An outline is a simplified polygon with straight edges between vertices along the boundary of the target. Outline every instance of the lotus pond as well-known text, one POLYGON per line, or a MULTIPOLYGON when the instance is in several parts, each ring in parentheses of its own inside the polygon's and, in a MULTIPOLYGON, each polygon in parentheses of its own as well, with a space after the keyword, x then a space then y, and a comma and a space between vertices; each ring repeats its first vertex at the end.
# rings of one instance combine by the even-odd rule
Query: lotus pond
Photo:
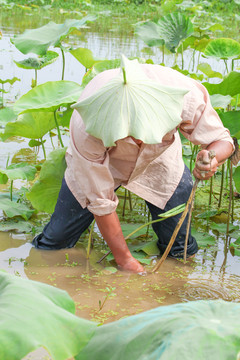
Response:
MULTIPOLYGON (((194 10, 192 2, 183 1, 181 13, 178 6, 168 11, 155 4, 148 16, 144 12, 129 23, 124 16, 124 27, 120 27, 121 13, 111 21, 111 12, 97 13, 85 8, 79 12, 40 10, 31 6, 20 8, 4 6, 1 15, 2 24, 0 81, 2 85, 2 95, 0 115, 0 217, 0 268, 18 276, 44 282, 67 291, 74 300, 78 316, 101 323, 106 323, 145 311, 159 306, 205 299, 221 299, 239 303, 240 293, 239 281, 240 277, 240 171, 237 160, 226 162, 211 182, 200 183, 197 190, 193 214, 192 231, 198 242, 200 248, 196 258, 186 262, 167 259, 157 273, 150 273, 159 258, 156 240, 150 226, 145 226, 129 238, 128 243, 134 256, 145 265, 148 273, 145 277, 118 271, 111 255, 97 263, 108 250, 95 225, 90 228, 74 248, 55 251, 36 250, 30 243, 34 235, 40 232, 53 210, 65 168, 64 155, 68 140, 69 121, 71 114, 70 105, 76 102, 82 89, 94 75, 106 69, 119 66, 119 59, 121 52, 130 57, 137 57, 143 62, 164 63, 203 83, 210 93, 212 103, 237 144, 240 136, 240 51, 239 34, 231 32, 239 23, 239 17, 234 18, 231 29, 225 28, 222 13, 214 15, 214 23, 210 23, 200 7, 194 10), (39 29, 37 34, 22 35, 25 29, 39 29), (164 33, 167 24, 173 24, 173 34, 164 33), (60 27, 49 25, 50 19, 65 26, 60 27), (46 32, 52 35, 44 42, 46 32), (59 100, 60 91, 66 95, 59 100), (38 12, 42 11, 40 21, 38 12)), ((125 237, 150 220, 143 201, 121 188, 117 191, 120 202, 118 211, 125 237)), ((198 149, 182 138, 184 162, 192 169, 198 149)))

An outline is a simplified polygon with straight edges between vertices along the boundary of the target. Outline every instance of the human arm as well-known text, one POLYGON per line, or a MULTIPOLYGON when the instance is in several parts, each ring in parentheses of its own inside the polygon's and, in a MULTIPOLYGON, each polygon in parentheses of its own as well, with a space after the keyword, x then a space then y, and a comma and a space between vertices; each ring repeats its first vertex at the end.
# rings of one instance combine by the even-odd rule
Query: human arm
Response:
POLYGON ((193 173, 195 177, 202 180, 206 180, 213 176, 217 169, 232 153, 234 149, 233 141, 229 133, 228 129, 224 127, 218 115, 211 105, 209 94, 204 86, 197 82, 193 82, 195 85, 191 91, 186 95, 182 115, 183 120, 179 127, 180 130, 186 138, 196 145, 201 145, 202 149, 197 156, 195 167, 193 173), (209 150, 214 151, 215 155, 214 157, 209 156, 209 150))
POLYGON ((193 171, 193 175, 197 178, 201 180, 207 180, 211 178, 215 173, 219 165, 223 164, 226 159, 231 155, 233 150, 233 146, 230 142, 226 141, 216 141, 208 145, 206 149, 200 151, 197 155, 195 166, 193 171), (215 155, 211 160, 210 151, 214 151, 215 155))
POLYGON ((116 212, 102 216, 94 215, 96 222, 101 233, 104 239, 107 243, 112 252, 116 262, 123 270, 125 270, 137 273, 143 272, 145 271, 143 267, 131 254, 129 250, 122 232, 118 216, 116 212))

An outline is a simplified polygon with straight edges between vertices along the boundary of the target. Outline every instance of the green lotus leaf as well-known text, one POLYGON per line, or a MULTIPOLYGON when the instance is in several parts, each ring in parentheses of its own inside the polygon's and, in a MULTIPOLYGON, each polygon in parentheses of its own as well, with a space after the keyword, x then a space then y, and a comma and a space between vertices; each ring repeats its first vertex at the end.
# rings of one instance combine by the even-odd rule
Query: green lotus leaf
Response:
POLYGON ((115 146, 115 141, 130 136, 134 137, 141 140, 147 144, 153 144, 160 143, 164 135, 178 125, 181 121, 181 114, 184 95, 189 91, 185 89, 174 88, 163 86, 156 82, 149 79, 142 70, 137 60, 129 60, 123 56, 122 61, 123 69, 119 71, 119 75, 111 80, 92 95, 76 104, 72 105, 80 114, 86 126, 86 131, 97 138, 101 139, 106 147, 115 146), (112 115, 114 113, 114 122, 112 115))
POLYGON ((197 230, 193 228, 191 232, 192 232, 192 234, 195 238, 197 241, 198 246, 201 248, 206 248, 210 246, 215 244, 216 242, 216 238, 212 235, 208 234, 210 233, 204 232, 204 233, 197 230))
MULTIPOLYGON (((214 230, 218 231, 219 232, 224 234, 226 233, 227 225, 228 224, 220 223, 212 223, 211 225, 211 229, 214 230)), ((239 228, 238 226, 231 224, 229 224, 229 230, 230 232, 234 230, 238 230, 239 228)))
POLYGON ((34 112, 32 113, 26 113, 19 115, 16 121, 8 123, 5 128, 4 137, 8 138, 12 136, 19 136, 31 139, 39 139, 41 138, 52 129, 56 127, 56 125, 53 112, 34 112))
POLYGON ((228 128, 232 137, 237 137, 235 138, 240 139, 240 125, 239 127, 240 121, 240 111, 229 111, 227 112, 221 112, 219 115, 225 127, 228 128))
POLYGON ((0 231, 16 231, 19 233, 30 233, 33 227, 29 222, 26 222, 26 220, 16 221, 12 220, 5 221, 1 221, 0 224, 0 231))
MULTIPOLYGON (((37 141, 37 140, 32 139, 28 142, 28 146, 31 147, 38 147, 42 145, 42 142, 41 141, 37 141)), ((46 140, 43 141, 43 142, 44 143, 46 140)))
POLYGON ((5 174, 9 179, 10 180, 22 179, 23 180, 33 180, 37 171, 35 166, 30 165, 27 163, 16 163, 18 164, 13 164, 9 166, 5 169, 0 169, 0 173, 3 174, 5 174))
POLYGON ((71 81, 63 81, 53 81, 42 84, 35 87, 27 93, 23 95, 20 99, 15 102, 14 107, 14 111, 18 114, 29 112, 38 111, 56 111, 59 107, 67 104, 71 104, 75 102, 79 99, 82 89, 79 84, 71 81))
POLYGON ((159 26, 154 22, 150 21, 148 21, 142 24, 138 24, 135 29, 135 34, 146 43, 149 47, 156 46, 161 46, 165 44, 165 42, 162 38, 160 32, 159 26))
POLYGON ((18 35, 11 39, 12 43, 16 46, 16 48, 24 54, 30 53, 34 53, 40 55, 44 55, 47 51, 50 46, 56 47, 60 45, 61 41, 74 30, 80 28, 88 22, 96 20, 96 16, 89 15, 79 20, 71 19, 66 20, 63 24, 57 24, 51 21, 47 24, 39 28, 35 29, 27 30, 22 34, 18 35))
POLYGON ((201 39, 197 39, 195 40, 193 48, 197 51, 202 52, 203 52, 208 44, 211 40, 207 38, 203 38, 201 39))
POLYGON ((239 58, 240 54, 240 43, 232 39, 228 38, 219 38, 211 41, 206 47, 204 53, 207 57, 213 57, 217 59, 235 59, 239 58))
POLYGON ((165 45, 171 52, 175 52, 175 50, 183 40, 190 36, 194 31, 193 25, 190 19, 179 12, 175 12, 167 15, 158 20, 159 33, 161 34, 161 38, 165 41, 165 45))
POLYGON ((238 166, 235 170, 233 176, 234 183, 237 191, 240 192, 240 166, 238 166))
POLYGON ((10 108, 7 107, 0 110, 0 125, 4 125, 9 122, 16 120, 17 116, 13 110, 14 109, 10 108))
POLYGON ((87 69, 91 68, 93 65, 101 60, 94 59, 92 51, 88 49, 84 48, 76 48, 78 49, 70 50, 70 53, 87 69))
POLYGON ((177 49, 177 53, 181 53, 182 49, 185 50, 190 47, 190 48, 194 48, 194 44, 198 38, 196 36, 192 35, 182 41, 182 46, 177 49))
POLYGON ((171 68, 175 70, 176 70, 181 73, 184 74, 184 75, 194 79, 195 80, 197 80, 202 81, 203 79, 203 75, 201 74, 191 73, 187 70, 184 70, 180 69, 178 65, 175 65, 171 68))
POLYGON ((175 53, 175 50, 181 42, 192 34, 194 30, 193 25, 190 19, 182 14, 175 12, 167 15, 159 19, 157 23, 149 21, 141 25, 137 26, 135 31, 138 36, 149 46, 156 46, 165 45, 168 50, 175 53))
POLYGON ((32 69, 39 70, 48 65, 53 63, 58 58, 59 54, 55 52, 51 51, 47 51, 47 53, 41 57, 39 56, 36 58, 30 58, 17 62, 18 61, 14 61, 17 66, 24 69, 32 69))
POLYGON ((31 217, 35 210, 30 209, 29 207, 22 203, 18 203, 14 201, 12 201, 8 198, 2 198, 1 196, 0 201, 0 208, 5 214, 8 218, 12 218, 18 216, 22 217, 24 220, 28 220, 31 217))
POLYGON ((215 95, 210 95, 210 97, 211 105, 215 108, 221 108, 226 109, 229 104, 231 103, 232 97, 228 95, 225 96, 220 94, 213 94, 215 95))
POLYGON ((30 164, 35 164, 36 162, 37 155, 36 152, 31 149, 30 150, 28 146, 27 148, 23 148, 19 149, 16 153, 15 152, 11 160, 11 164, 15 164, 17 163, 24 162, 30 164))
POLYGON ((36 181, 30 191, 26 196, 31 202, 34 208, 40 211, 51 213, 54 211, 55 206, 65 170, 66 169, 65 154, 66 149, 58 149, 51 152, 46 160, 42 166, 39 177, 39 180, 36 181))
POLYGON ((11 79, 6 79, 4 80, 0 79, 0 84, 4 84, 9 83, 11 85, 13 85, 16 81, 20 81, 20 79, 16 77, 15 77, 11 79))
POLYGON ((73 111, 74 110, 70 108, 66 108, 68 109, 62 112, 59 111, 57 114, 57 117, 59 125, 64 126, 62 127, 67 127, 68 129, 70 122, 70 121, 73 111))
POLYGON ((199 70, 205 74, 208 78, 214 78, 216 77, 221 79, 223 78, 222 74, 213 70, 212 69, 210 65, 211 64, 205 63, 201 63, 197 66, 197 70, 199 70))
POLYGON ((83 349, 76 358, 76 360, 87 360, 91 359, 104 360, 113 360, 126 359, 137 360, 141 359, 156 360, 171 360, 175 359, 194 360, 219 359, 217 360, 237 359, 239 353, 240 333, 240 304, 221 300, 207 301, 193 301, 167 306, 163 306, 98 327, 94 335, 88 344, 83 349))
POLYGON ((48 352, 53 360, 65 360, 74 357, 87 343, 90 339, 97 325, 96 323, 75 316, 75 306, 74 302, 66 292, 42 283, 20 278, 0 271, 0 359, 19 360, 29 353, 40 347, 44 347, 48 352))
POLYGON ((204 83, 203 84, 207 89, 210 95, 216 94, 229 95, 233 97, 234 96, 240 93, 240 73, 235 71, 232 71, 226 76, 222 82, 218 84, 204 83))

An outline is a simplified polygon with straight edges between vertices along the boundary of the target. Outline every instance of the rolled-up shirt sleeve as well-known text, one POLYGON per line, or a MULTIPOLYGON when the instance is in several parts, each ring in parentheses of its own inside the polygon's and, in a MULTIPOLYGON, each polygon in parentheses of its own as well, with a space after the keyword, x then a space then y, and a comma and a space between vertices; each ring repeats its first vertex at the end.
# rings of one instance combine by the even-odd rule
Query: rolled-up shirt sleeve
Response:
POLYGON ((229 141, 233 146, 233 141, 231 137, 228 129, 224 127, 218 115, 211 105, 209 95, 205 87, 196 81, 195 80, 195 85, 185 96, 183 109, 182 114, 182 121, 180 124, 179 129, 184 136, 189 140, 196 145, 202 145, 202 148, 204 148, 213 142, 221 140, 222 141, 229 141))
POLYGON ((69 150, 67 155, 68 171, 71 171, 71 176, 77 186, 82 194, 82 199, 77 199, 83 207, 87 207, 91 213, 101 216, 114 212, 118 204, 118 199, 114 191, 114 180, 109 169, 109 155, 101 140, 95 138, 85 132, 83 124, 79 115, 76 113, 70 129, 71 135, 71 141, 69 150))

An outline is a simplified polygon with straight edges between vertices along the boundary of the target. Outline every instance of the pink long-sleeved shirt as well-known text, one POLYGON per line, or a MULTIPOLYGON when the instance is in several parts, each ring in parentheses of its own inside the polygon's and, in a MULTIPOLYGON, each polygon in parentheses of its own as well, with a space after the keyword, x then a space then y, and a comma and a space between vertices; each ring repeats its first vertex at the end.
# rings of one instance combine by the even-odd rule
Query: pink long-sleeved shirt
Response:
MULTIPOLYGON (((161 143, 151 145, 142 143, 140 147, 129 137, 117 141, 116 146, 107 148, 103 145, 102 141, 86 133, 84 124, 78 112, 74 110, 70 125, 70 143, 66 154, 67 168, 65 174, 65 178, 69 188, 83 208, 87 207, 92 213, 101 216, 114 212, 118 204, 118 197, 113 191, 120 185, 160 208, 164 208, 178 185, 183 173, 184 165, 182 158, 182 147, 177 128, 166 134, 161 143)), ((166 86, 186 88, 190 90, 184 97, 184 102, 181 116, 182 120, 178 127, 182 134, 194 144, 205 147, 215 141, 221 140, 233 143, 228 130, 224 128, 220 119, 210 104, 209 96, 204 86, 172 69, 158 65, 143 64, 142 68, 148 77, 166 86)), ((80 99, 84 99, 95 92, 119 73, 119 69, 110 69, 99 74, 85 87, 80 99)))

